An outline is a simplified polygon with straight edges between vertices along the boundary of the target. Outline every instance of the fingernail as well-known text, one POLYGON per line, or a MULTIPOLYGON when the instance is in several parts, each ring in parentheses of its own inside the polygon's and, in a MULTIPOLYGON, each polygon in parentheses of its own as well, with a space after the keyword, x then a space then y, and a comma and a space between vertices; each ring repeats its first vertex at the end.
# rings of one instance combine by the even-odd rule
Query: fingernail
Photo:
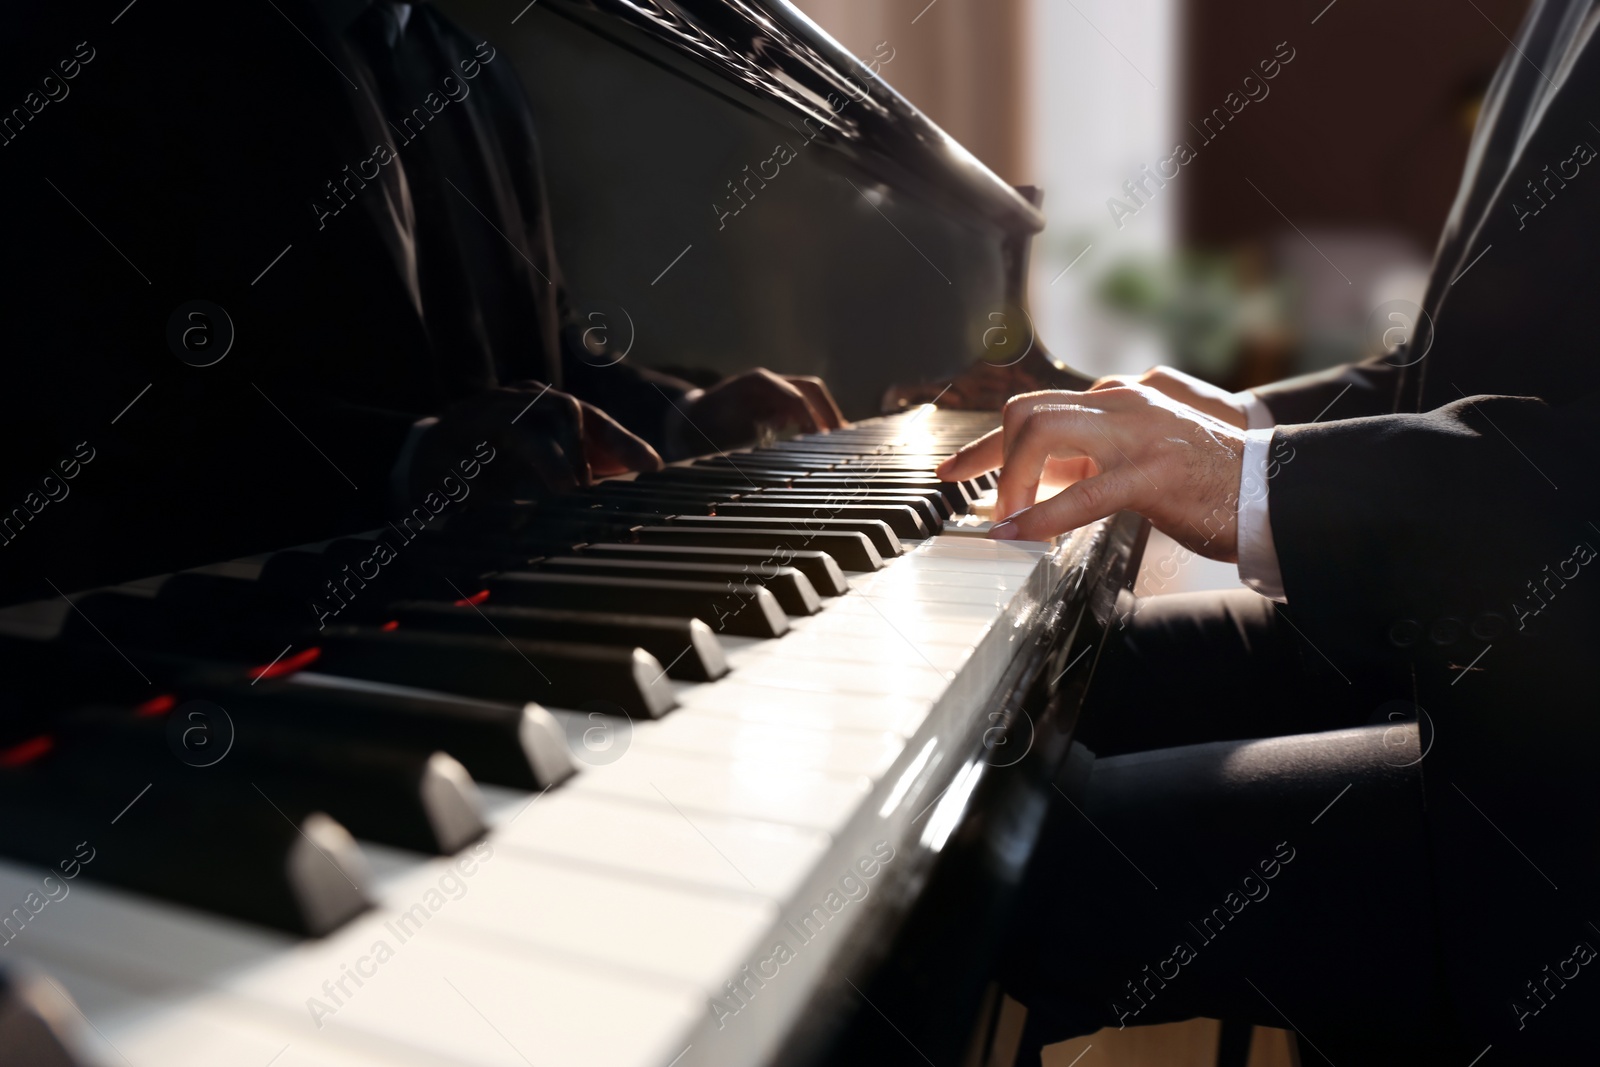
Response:
POLYGON ((990 538, 997 540, 1011 540, 1020 539, 1020 531, 1016 524, 1010 520, 1006 520, 992 527, 990 533, 990 538))

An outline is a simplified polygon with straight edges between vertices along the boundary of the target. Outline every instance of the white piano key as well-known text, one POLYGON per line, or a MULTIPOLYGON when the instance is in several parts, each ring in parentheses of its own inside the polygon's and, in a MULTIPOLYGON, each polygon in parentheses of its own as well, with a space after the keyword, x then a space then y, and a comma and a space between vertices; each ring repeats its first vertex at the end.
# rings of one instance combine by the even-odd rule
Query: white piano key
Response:
POLYGON ((925 574, 975 575, 1013 580, 1027 579, 1037 565, 1036 559, 1019 560, 984 557, 975 559, 954 554, 937 554, 929 552, 919 552, 904 558, 900 562, 913 566, 918 571, 925 574))
MULTIPOLYGON (((402 1046, 419 1048, 451 1063, 461 1060, 490 1067, 527 1067, 527 1063, 637 1065, 667 1062, 682 1049, 674 1046, 686 1026, 706 1010, 704 995, 686 987, 677 989, 590 970, 571 959, 507 955, 506 947, 492 949, 454 939, 448 929, 438 929, 397 945, 386 962, 365 965, 376 973, 322 1021, 324 1032, 369 1039, 375 1034, 402 1046)), ((282 959, 232 984, 241 995, 279 1004, 293 996, 297 1032, 318 1033, 306 1004, 322 983, 339 977, 349 960, 324 950, 316 954, 282 959)), ((352 945, 356 961, 371 959, 370 948, 352 945)))
POLYGON ((817 729, 853 729, 874 732, 888 731, 902 737, 910 737, 925 719, 931 707, 931 701, 910 699, 902 695, 891 697, 834 696, 822 702, 812 692, 771 688, 745 682, 741 677, 729 677, 714 683, 683 684, 676 687, 680 706, 754 722, 817 729))
MULTIPOLYGON (((459 936, 459 927, 433 918, 403 939, 390 928, 397 915, 381 910, 358 919, 326 938, 305 941, 78 880, 53 917, 46 912, 9 946, 48 970, 53 965, 72 967, 209 1016, 232 1010, 256 1010, 291 1041, 323 1042, 393 1059, 481 1067, 524 1067, 533 1055, 542 1063, 626 1067, 667 1062, 682 1049, 677 1038, 707 1009, 704 992, 689 984, 659 980, 578 957, 534 952, 508 941, 459 936)), ((37 878, 23 868, 0 862, 0 893, 20 899, 37 878)))
POLYGON ((597 794, 582 795, 559 789, 530 805, 519 793, 515 807, 508 807, 492 832, 495 847, 584 864, 605 864, 644 876, 741 892, 753 884, 757 892, 776 901, 786 899, 825 853, 831 838, 820 832, 732 816, 697 813, 692 824, 671 808, 597 794))
POLYGON ((991 603, 966 604, 944 600, 936 600, 917 602, 889 597, 874 597, 854 593, 838 598, 837 603, 830 605, 830 610, 846 614, 877 615, 898 626, 903 624, 912 625, 924 620, 972 623, 980 632, 997 616, 999 605, 991 603))
POLYGON ((737 669, 754 659, 773 655, 799 661, 926 665, 945 672, 958 671, 972 652, 970 644, 954 645, 920 641, 893 631, 885 621, 873 636, 837 632, 833 627, 820 627, 800 633, 791 633, 778 640, 759 647, 728 652, 727 660, 730 667, 737 669))
POLYGON ((998 566, 988 562, 978 562, 974 567, 967 561, 954 561, 944 558, 914 555, 906 558, 897 566, 868 576, 874 580, 871 587, 881 589, 928 585, 952 585, 1015 590, 1024 586, 1035 564, 1020 565, 1007 563, 998 566))
POLYGON ((878 778, 888 769, 903 747, 904 740, 890 732, 822 730, 730 721, 725 717, 685 707, 661 721, 644 724, 648 729, 636 733, 631 744, 638 749, 659 748, 688 752, 705 758, 767 762, 780 766, 878 778))
POLYGON ((876 576, 868 576, 866 581, 853 585, 852 590, 855 595, 899 603, 954 603, 976 605, 997 610, 1004 607, 1016 593, 1018 588, 998 586, 990 587, 929 583, 923 583, 909 580, 896 583, 880 582, 876 576))
POLYGON ((756 761, 719 762, 661 750, 629 751, 623 758, 597 772, 581 775, 563 788, 582 794, 598 793, 635 799, 680 810, 691 820, 700 812, 760 819, 835 833, 858 807, 868 791, 869 781, 861 776, 837 776, 815 771, 794 770, 756 761))
POLYGON ((153 995, 153 990, 120 986, 97 974, 53 962, 44 973, 77 1004, 77 1013, 63 1003, 62 1017, 80 1032, 80 1039, 97 1067, 213 1067, 224 1064, 282 1067, 394 1067, 398 1064, 420 1064, 424 1061, 411 1055, 376 1055, 369 1050, 340 1047, 303 1034, 290 1035, 266 1013, 246 1007, 224 1005, 218 998, 172 1002, 153 995))
POLYGON ((963 537, 948 537, 940 535, 930 538, 921 544, 916 552, 920 554, 972 560, 1013 561, 1029 562, 1048 554, 1053 546, 1047 542, 1011 541, 1000 541, 963 537))
MULTIPOLYGON (((380 903, 399 917, 387 928, 398 937, 413 929, 419 932, 440 925, 471 931, 488 940, 521 941, 529 950, 549 950, 712 989, 739 965, 735 962, 771 922, 778 908, 747 882, 730 891, 639 880, 617 870, 593 870, 505 850, 494 850, 469 878, 458 869, 459 858, 439 857, 417 865, 413 855, 368 845, 375 869, 387 852, 410 866, 402 876, 380 880, 375 891, 380 903)), ((732 866, 732 860, 706 845, 702 863, 732 866)))
POLYGON ((791 620, 791 634, 810 634, 820 631, 833 635, 877 638, 901 636, 919 644, 924 643, 970 648, 986 629, 985 623, 979 620, 944 621, 923 619, 910 627, 900 627, 897 634, 882 614, 870 611, 863 613, 845 611, 829 613, 820 616, 791 620))
POLYGON ((803 690, 820 694, 851 693, 865 695, 904 696, 936 700, 948 686, 949 676, 925 663, 895 664, 870 664, 835 662, 817 662, 789 659, 778 653, 752 653, 745 657, 742 665, 734 671, 733 677, 766 687, 803 690))

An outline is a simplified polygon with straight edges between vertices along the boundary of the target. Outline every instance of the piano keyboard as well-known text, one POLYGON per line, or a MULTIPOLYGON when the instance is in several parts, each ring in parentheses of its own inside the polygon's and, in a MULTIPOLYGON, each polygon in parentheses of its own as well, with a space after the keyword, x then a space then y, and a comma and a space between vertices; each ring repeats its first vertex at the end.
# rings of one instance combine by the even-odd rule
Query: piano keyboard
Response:
MULTIPOLYGON (((947 841, 987 764, 971 753, 996 689, 1100 534, 1089 527, 1060 544, 994 542, 957 531, 990 481, 942 484, 930 473, 938 458, 994 423, 993 417, 922 410, 585 489, 551 506, 491 509, 416 539, 319 631, 306 598, 361 553, 350 539, 11 613, 10 633, 61 631, 46 643, 13 637, 7 651, 53 668, 29 687, 7 682, 6 704, 44 708, 0 753, 0 962, 9 977, 0 1023, 18 1006, 48 1024, 79 1065, 302 1067, 751 1064, 769 1059, 800 1020, 810 989, 883 899, 903 889, 947 841)), ((43 1053, 0 1039, 0 1065, 55 1062, 43 1053)))

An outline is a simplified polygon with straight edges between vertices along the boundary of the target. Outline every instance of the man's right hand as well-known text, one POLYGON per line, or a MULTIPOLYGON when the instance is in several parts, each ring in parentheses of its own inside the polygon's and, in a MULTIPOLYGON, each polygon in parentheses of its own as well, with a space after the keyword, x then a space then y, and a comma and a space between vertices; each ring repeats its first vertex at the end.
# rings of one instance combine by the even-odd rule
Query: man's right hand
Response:
POLYGON ((444 476, 459 475, 460 463, 471 460, 482 441, 494 448, 495 460, 484 468, 485 479, 478 484, 502 499, 546 495, 590 484, 597 478, 633 471, 659 470, 663 460, 647 442, 630 432, 599 408, 537 382, 524 382, 467 398, 449 407, 423 436, 412 459, 408 483, 414 499, 438 489, 444 476))
POLYGON ((1169 367, 1157 366, 1137 375, 1113 375, 1097 379, 1090 391, 1137 386, 1153 389, 1172 399, 1196 409, 1218 420, 1242 429, 1248 428, 1248 412, 1233 394, 1196 377, 1169 367))

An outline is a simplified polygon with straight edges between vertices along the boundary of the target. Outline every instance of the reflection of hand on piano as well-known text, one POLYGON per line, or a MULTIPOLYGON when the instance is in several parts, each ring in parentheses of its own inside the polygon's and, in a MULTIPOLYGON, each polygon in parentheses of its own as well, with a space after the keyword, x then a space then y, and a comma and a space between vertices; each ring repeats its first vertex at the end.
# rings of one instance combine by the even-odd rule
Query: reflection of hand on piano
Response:
POLYGON ((537 382, 524 382, 514 386, 487 391, 454 404, 421 436, 406 479, 412 499, 438 489, 444 477, 460 478, 475 455, 482 461, 484 442, 496 459, 485 482, 491 494, 508 498, 533 492, 536 496, 568 490, 598 478, 635 470, 657 470, 663 463, 653 448, 597 407, 537 382))
POLYGON ((1060 368, 1036 342, 1032 351, 1021 359, 1004 365, 980 359, 954 377, 929 383, 898 384, 886 391, 881 406, 886 414, 924 403, 937 403, 940 407, 964 410, 997 411, 1014 395, 1044 389, 1084 388, 1090 380, 1073 371, 1060 368))
POLYGON ((847 425, 826 384, 820 378, 804 376, 781 376, 765 369, 757 369, 728 378, 701 393, 693 395, 682 415, 698 433, 686 436, 688 444, 703 447, 702 435, 719 448, 735 447, 755 441, 764 429, 780 430, 789 426, 803 433, 825 432, 847 425))

